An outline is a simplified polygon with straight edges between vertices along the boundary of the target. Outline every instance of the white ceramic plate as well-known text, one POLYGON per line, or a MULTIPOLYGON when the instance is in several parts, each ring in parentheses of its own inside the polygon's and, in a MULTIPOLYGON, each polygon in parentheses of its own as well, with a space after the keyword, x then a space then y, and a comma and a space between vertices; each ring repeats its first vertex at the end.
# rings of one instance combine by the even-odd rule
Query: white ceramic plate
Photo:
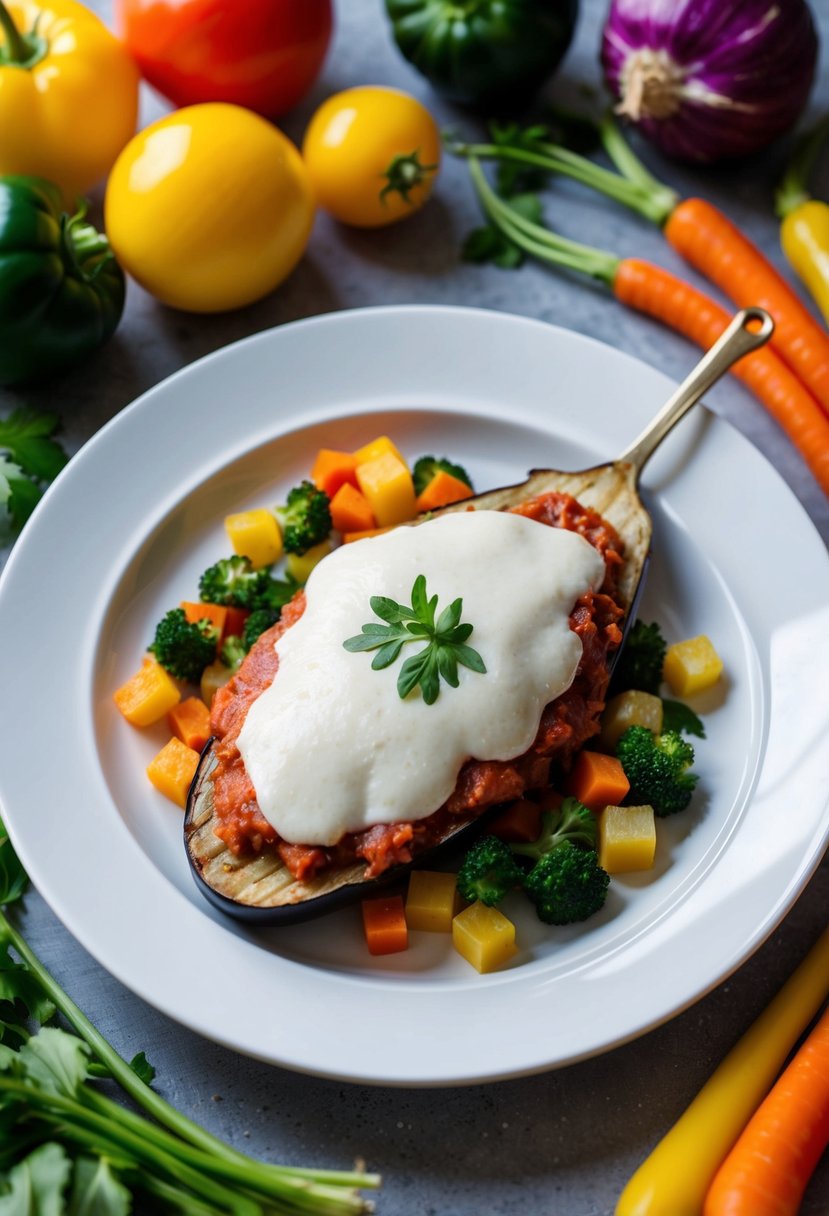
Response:
POLYGON ((548 930, 515 898, 505 909, 518 920, 522 950, 508 970, 481 977, 459 958, 444 935, 414 934, 410 951, 378 960, 365 954, 356 908, 292 929, 253 931, 212 912, 196 890, 183 857, 180 812, 151 789, 142 769, 165 740, 164 729, 136 732, 119 717, 110 694, 137 666, 157 618, 183 598, 194 598, 199 572, 228 551, 221 521, 228 511, 275 502, 306 473, 318 446, 351 449, 385 431, 410 455, 445 453, 467 466, 480 490, 520 480, 531 466, 583 467, 614 456, 639 432, 673 388, 667 378, 623 354, 577 335, 517 317, 461 309, 393 308, 334 314, 260 334, 192 365, 142 397, 91 440, 54 485, 14 550, 0 586, 0 631, 25 658, 18 680, 7 664, 0 750, 0 800, 16 847, 33 880, 67 927, 103 965, 145 999, 202 1034, 264 1060, 336 1078, 393 1084, 447 1084, 514 1076, 577 1060, 630 1039, 690 1004, 740 963, 779 922, 819 860, 829 829, 826 776, 829 771, 829 566, 819 537, 778 475, 742 437, 701 409, 680 425, 651 463, 644 478, 655 521, 654 556, 641 615, 661 622, 670 640, 707 632, 726 660, 722 688, 702 702, 709 737, 698 745, 699 790, 689 811, 662 822, 655 872, 614 879, 606 908, 587 925, 548 930))

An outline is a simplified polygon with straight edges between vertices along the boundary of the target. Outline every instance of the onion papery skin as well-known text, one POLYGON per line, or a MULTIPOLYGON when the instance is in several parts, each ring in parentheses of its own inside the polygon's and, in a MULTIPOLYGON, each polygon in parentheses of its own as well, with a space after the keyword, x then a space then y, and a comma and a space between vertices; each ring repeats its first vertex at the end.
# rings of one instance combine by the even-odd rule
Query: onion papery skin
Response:
POLYGON ((606 82, 619 103, 616 111, 626 116, 669 157, 690 162, 712 162, 745 156, 767 145, 794 125, 808 98, 818 56, 818 40, 812 15, 804 0, 613 0, 603 34, 601 56, 606 82))

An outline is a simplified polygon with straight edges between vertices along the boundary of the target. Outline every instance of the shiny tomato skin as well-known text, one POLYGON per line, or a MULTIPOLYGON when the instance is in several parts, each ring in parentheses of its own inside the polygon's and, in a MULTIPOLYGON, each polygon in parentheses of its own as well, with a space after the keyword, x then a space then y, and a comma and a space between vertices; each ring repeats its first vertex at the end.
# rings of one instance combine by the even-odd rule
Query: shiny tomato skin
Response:
POLYGON ((176 106, 212 101, 236 103, 273 119, 293 108, 311 88, 323 64, 331 38, 333 22, 332 0, 116 0, 115 8, 118 27, 145 80, 176 106))

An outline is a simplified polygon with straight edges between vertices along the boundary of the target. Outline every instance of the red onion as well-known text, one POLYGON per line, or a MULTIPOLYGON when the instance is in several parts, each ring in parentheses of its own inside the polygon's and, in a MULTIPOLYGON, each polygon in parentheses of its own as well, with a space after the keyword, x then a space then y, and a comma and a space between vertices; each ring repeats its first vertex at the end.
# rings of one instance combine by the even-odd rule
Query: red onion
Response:
POLYGON ((684 160, 709 162, 745 155, 766 145, 794 124, 808 97, 817 58, 818 40, 811 14, 804 0, 613 0, 604 31, 601 55, 606 81, 619 102, 617 112, 630 118, 666 155, 684 160))

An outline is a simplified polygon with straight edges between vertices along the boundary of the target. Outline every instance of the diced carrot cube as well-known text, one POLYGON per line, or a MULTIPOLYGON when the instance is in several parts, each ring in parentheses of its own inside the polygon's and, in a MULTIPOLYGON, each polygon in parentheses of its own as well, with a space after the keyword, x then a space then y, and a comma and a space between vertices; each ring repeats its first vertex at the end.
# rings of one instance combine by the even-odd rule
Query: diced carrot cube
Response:
POLYGON ((630 785, 620 761, 616 757, 585 750, 579 754, 567 780, 567 791, 594 812, 598 812, 608 805, 619 805, 630 790, 630 785))
POLYGON ((210 603, 182 601, 180 607, 184 610, 186 618, 190 623, 197 623, 203 620, 207 620, 217 628, 220 637, 224 630, 228 610, 226 606, 210 603))
POLYGON ((199 753, 183 744, 178 738, 171 738, 151 762, 146 771, 150 780, 157 790, 182 808, 186 805, 187 795, 199 762, 199 753))
POLYGON ((528 843, 536 840, 540 832, 541 808, 538 803, 525 799, 520 799, 509 805, 487 824, 488 831, 505 842, 518 843, 528 843))
POLYGON ((229 636, 240 636, 243 632, 246 620, 250 614, 249 609, 243 609, 233 606, 228 606, 226 610, 226 615, 224 627, 222 631, 221 640, 229 636))
POLYGON ((351 453, 322 448, 318 453, 311 470, 311 478, 316 486, 333 499, 342 485, 349 484, 357 488, 355 456, 351 453))
POLYGON ((398 461, 408 468, 407 462, 400 451, 388 436, 383 435, 378 437, 354 452, 355 463, 357 467, 370 462, 383 455, 390 454, 396 457, 398 461))
POLYGON ((428 484, 416 501, 418 512, 430 511, 446 505, 473 497, 473 491, 466 483, 443 470, 439 470, 428 484))
POLYGON ((330 508, 333 527, 342 534, 357 531, 366 531, 376 527, 376 521, 369 502, 361 492, 349 483, 341 485, 331 500, 330 508))
POLYGON ((192 696, 182 701, 168 712, 167 719, 173 735, 191 749, 201 752, 211 734, 209 711, 203 700, 199 697, 192 696))
POLYGON ((403 900, 401 895, 392 895, 362 901, 362 914, 365 937, 369 952, 374 955, 381 955, 403 951, 408 947, 408 931, 403 900))
POLYGON ((411 520, 416 513, 415 497, 412 477, 406 465, 393 453, 387 452, 357 467, 357 476, 360 489, 368 501, 379 526, 393 526, 411 520))
POLYGON ((139 671, 112 695, 119 710, 130 723, 138 727, 146 727, 159 720, 181 700, 181 691, 170 675, 153 658, 145 658, 139 671))

